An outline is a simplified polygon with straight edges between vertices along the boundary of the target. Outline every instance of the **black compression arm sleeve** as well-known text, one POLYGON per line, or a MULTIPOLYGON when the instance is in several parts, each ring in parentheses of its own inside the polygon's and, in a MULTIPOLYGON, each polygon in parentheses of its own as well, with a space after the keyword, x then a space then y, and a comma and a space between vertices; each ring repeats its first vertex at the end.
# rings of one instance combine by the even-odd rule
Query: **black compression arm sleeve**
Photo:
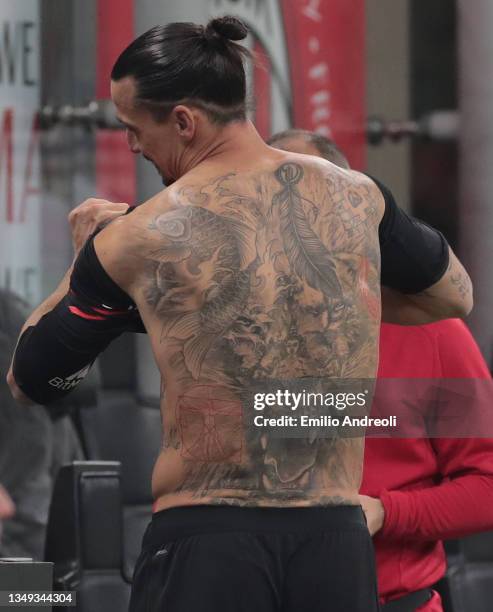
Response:
POLYGON ((122 331, 116 328, 109 330, 107 322, 84 319, 70 311, 72 304, 71 296, 66 296, 54 309, 42 317, 37 324, 26 329, 18 342, 13 363, 13 375, 18 386, 29 398, 37 403, 45 405, 62 398, 78 385, 85 376, 96 358, 122 331))
POLYGON ((13 361, 13 375, 18 386, 32 400, 40 404, 48 404, 61 398, 71 391, 84 377, 97 356, 116 338, 124 331, 146 332, 132 299, 109 277, 96 256, 92 236, 86 243, 76 260, 70 282, 70 291, 52 310, 41 318, 37 324, 26 329, 18 342, 13 361))
POLYGON ((390 190, 374 178, 370 177, 380 189, 385 201, 385 212, 379 227, 379 236, 381 252, 381 284, 406 294, 415 294, 425 290, 440 280, 446 272, 449 262, 449 247, 447 241, 441 233, 424 222, 414 218, 408 215, 398 207, 390 190))

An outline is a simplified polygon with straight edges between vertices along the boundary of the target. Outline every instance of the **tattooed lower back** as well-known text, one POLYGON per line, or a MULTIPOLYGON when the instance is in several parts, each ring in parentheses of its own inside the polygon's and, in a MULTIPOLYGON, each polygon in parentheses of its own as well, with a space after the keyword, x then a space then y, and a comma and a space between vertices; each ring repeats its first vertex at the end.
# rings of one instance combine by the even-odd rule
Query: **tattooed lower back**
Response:
POLYGON ((289 388, 292 381, 330 381, 373 378, 376 370, 380 306, 378 225, 381 216, 379 199, 368 179, 330 166, 289 161, 267 171, 246 176, 231 174, 174 188, 171 206, 155 207, 149 216, 143 249, 145 263, 136 300, 151 337, 166 388, 163 404, 164 446, 154 474, 154 489, 163 506, 181 503, 225 503, 239 505, 317 505, 355 503, 360 478, 363 447, 361 437, 309 433, 286 438, 258 428, 252 423, 253 408, 244 396, 258 385, 289 388))

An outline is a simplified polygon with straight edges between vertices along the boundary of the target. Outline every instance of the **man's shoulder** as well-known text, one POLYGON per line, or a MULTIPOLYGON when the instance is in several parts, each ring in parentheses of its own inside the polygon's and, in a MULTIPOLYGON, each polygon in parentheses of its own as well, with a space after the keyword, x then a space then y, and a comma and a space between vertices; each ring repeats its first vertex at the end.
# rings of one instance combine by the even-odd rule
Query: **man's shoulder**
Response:
POLYGON ((169 188, 158 193, 154 196, 146 201, 136 206, 132 206, 126 214, 116 218, 99 233, 96 238, 99 244, 108 243, 113 249, 124 248, 127 250, 133 245, 137 247, 148 239, 144 231, 149 228, 149 224, 155 216, 172 209, 176 206, 169 188))
POLYGON ((286 153, 284 164, 296 164, 302 167, 306 175, 318 178, 327 182, 335 184, 338 189, 363 189, 368 194, 383 199, 381 192, 375 181, 367 175, 361 172, 351 169, 341 167, 321 157, 310 155, 295 153, 286 153))
MULTIPOLYGON (((385 206, 384 197, 381 190, 375 181, 369 176, 359 171, 351 169, 342 168, 326 160, 316 158, 319 162, 318 169, 327 182, 329 188, 335 189, 339 191, 343 191, 347 194, 354 192, 364 199, 369 200, 383 212, 385 206)), ((356 200, 350 200, 353 206, 356 200)))

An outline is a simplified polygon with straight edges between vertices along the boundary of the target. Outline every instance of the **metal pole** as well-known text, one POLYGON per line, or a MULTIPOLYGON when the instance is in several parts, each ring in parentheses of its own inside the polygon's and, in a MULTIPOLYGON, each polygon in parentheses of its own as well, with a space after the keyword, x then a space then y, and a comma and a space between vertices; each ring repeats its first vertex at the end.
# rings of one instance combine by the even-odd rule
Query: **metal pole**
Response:
POLYGON ((469 321, 472 330, 488 363, 492 365, 493 341, 493 283, 491 267, 493 259, 493 43, 491 25, 493 21, 493 2, 489 0, 458 0, 459 87, 460 109, 461 114, 460 135, 460 255, 474 282, 475 307, 469 321))

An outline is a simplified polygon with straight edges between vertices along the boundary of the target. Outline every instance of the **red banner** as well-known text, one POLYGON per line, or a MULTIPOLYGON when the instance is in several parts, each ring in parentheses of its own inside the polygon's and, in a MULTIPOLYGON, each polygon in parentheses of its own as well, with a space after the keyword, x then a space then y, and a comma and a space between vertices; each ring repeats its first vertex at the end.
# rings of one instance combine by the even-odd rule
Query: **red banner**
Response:
POLYGON ((260 40, 256 39, 253 46, 253 52, 256 58, 255 64, 253 68, 253 77, 255 96, 258 101, 255 108, 255 113, 254 122, 258 131, 262 138, 266 139, 272 134, 271 123, 271 86, 272 88, 271 78, 272 68, 270 64, 270 58, 260 40))
MULTIPOLYGON (((96 134, 96 188, 99 196, 112 201, 123 202, 133 204, 136 197, 136 180, 135 161, 133 155, 129 151, 124 132, 109 130, 98 130, 96 134)), ((133 0, 99 0, 98 7, 96 95, 98 99, 106 99, 110 97, 110 76, 112 67, 121 51, 134 39, 133 10, 133 0)))
POLYGON ((332 138, 344 152, 355 169, 364 169, 366 162, 366 103, 365 94, 366 64, 365 41, 365 4, 363 0, 281 0, 289 60, 293 109, 293 126, 316 131, 332 138))

